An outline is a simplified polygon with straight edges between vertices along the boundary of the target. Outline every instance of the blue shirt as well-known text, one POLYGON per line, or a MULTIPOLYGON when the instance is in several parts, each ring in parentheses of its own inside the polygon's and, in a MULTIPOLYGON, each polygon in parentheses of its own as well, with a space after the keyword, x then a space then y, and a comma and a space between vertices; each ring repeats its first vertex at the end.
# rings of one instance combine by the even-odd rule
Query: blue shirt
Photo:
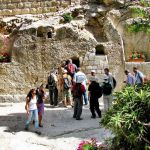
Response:
POLYGON ((134 76, 130 73, 128 73, 127 78, 127 82, 126 80, 127 85, 134 85, 135 84, 135 80, 134 76))
POLYGON ((135 84, 142 84, 142 79, 144 76, 142 72, 138 71, 137 72, 135 75, 135 84))

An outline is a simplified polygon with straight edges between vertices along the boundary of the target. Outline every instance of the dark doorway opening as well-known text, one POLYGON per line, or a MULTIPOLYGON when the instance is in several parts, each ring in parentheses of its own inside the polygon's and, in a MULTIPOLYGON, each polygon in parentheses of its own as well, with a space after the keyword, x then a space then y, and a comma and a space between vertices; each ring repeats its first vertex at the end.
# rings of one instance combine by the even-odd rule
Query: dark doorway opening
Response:
POLYGON ((73 57, 71 58, 73 63, 78 67, 80 67, 80 62, 78 57, 73 57))
POLYGON ((96 55, 105 55, 104 48, 104 46, 102 45, 97 45, 95 49, 96 49, 96 55))
POLYGON ((52 38, 52 33, 50 32, 47 33, 48 38, 52 38))

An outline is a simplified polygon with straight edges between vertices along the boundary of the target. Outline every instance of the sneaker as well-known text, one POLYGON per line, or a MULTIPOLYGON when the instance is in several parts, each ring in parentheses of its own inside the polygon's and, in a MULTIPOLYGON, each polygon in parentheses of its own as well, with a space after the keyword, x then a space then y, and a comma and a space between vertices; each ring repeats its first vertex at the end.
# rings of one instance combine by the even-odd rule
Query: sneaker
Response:
POLYGON ((39 127, 43 127, 43 125, 41 124, 39 124, 39 127))
POLYGON ((41 132, 39 131, 35 131, 36 134, 41 135, 41 132))
POLYGON ((27 127, 23 128, 27 131, 30 129, 27 127))

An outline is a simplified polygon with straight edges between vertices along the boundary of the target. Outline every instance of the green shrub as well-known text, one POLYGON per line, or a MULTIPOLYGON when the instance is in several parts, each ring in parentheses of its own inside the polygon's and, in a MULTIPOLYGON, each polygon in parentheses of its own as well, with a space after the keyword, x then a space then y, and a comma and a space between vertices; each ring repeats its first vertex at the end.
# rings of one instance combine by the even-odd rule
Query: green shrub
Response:
POLYGON ((73 20, 72 14, 70 13, 65 13, 65 15, 64 13, 62 17, 64 18, 64 22, 67 23, 67 22, 71 22, 71 20, 73 20))
POLYGON ((137 23, 139 22, 132 24, 128 26, 128 31, 132 33, 134 32, 135 33, 142 31, 148 34, 150 34, 150 25, 149 24, 137 23))
POLYGON ((148 83, 148 84, 142 87, 126 87, 123 91, 115 93, 116 99, 114 102, 114 105, 109 109, 103 117, 101 121, 101 124, 106 128, 110 129, 113 133, 115 136, 110 142, 110 149, 112 150, 116 149, 123 150, 146 150, 148 146, 150 143, 149 135, 150 131, 150 83, 148 83))

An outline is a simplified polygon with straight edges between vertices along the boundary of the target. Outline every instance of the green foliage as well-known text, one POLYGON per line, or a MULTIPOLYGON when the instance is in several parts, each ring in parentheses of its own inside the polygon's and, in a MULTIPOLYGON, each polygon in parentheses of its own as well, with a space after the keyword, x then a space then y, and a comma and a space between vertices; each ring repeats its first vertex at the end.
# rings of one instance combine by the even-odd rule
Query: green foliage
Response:
POLYGON ((64 18, 64 22, 67 23, 67 22, 71 22, 71 20, 73 20, 72 14, 70 13, 65 13, 65 15, 64 13, 62 17, 64 18))
MULTIPOLYGON (((150 14, 147 12, 149 11, 147 11, 142 8, 132 8, 132 14, 137 17, 140 17, 140 20, 136 21, 135 22, 134 18, 132 24, 128 26, 128 31, 131 32, 137 33, 138 32, 142 31, 149 35, 150 35, 150 23, 149 25, 150 14)), ((142 1, 146 6, 147 3, 146 2, 144 3, 144 0, 142 1)))
POLYGON ((137 23, 139 22, 132 24, 128 26, 128 31, 131 32, 137 33, 138 32, 142 31, 148 34, 150 34, 150 25, 149 24, 137 23))
POLYGON ((148 12, 141 8, 132 8, 132 13, 138 16, 139 17, 146 18, 150 17, 149 16, 148 12))
POLYGON ((148 7, 150 7, 150 2, 148 2, 148 0, 147 1, 143 0, 140 0, 140 4, 143 6, 148 7))
POLYGON ((148 83, 148 84, 142 87, 130 87, 130 86, 125 88, 120 92, 115 93, 116 99, 112 108, 110 108, 104 116, 101 121, 101 124, 105 127, 109 129, 113 132, 115 136, 110 142, 111 150, 117 149, 126 150, 139 150, 144 149, 146 150, 146 148, 150 143, 149 139, 150 127, 150 83, 148 83))

